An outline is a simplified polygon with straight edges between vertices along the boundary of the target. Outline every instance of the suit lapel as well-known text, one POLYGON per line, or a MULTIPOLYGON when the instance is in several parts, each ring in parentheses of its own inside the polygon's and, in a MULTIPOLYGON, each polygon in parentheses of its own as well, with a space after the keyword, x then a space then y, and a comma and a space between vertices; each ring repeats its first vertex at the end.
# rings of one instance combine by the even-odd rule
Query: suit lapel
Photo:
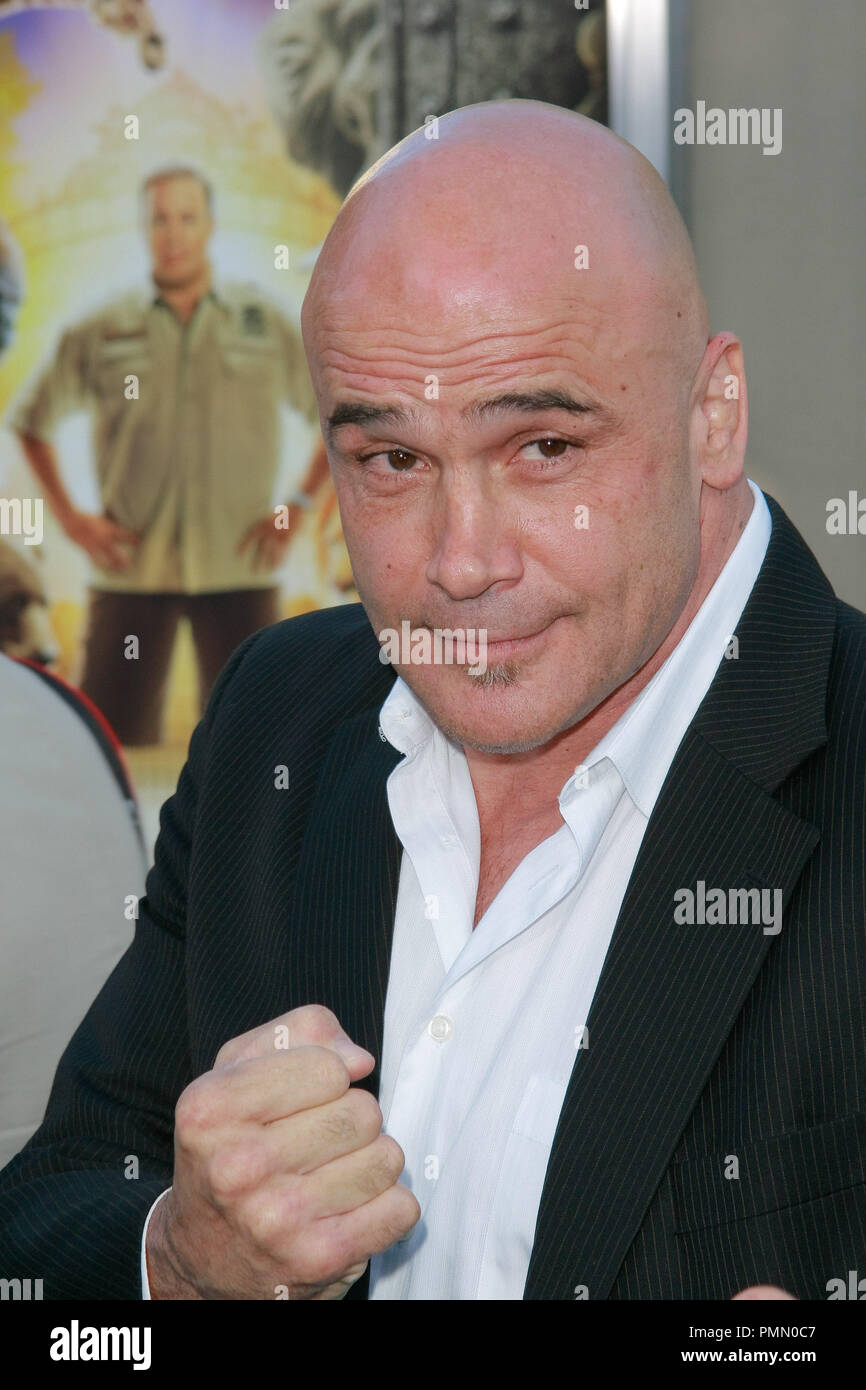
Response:
POLYGON ((588 1020, 588 1047, 578 1054, 551 1151, 524 1298, 572 1298, 575 1285, 585 1285, 592 1301, 606 1296, 773 939, 759 925, 676 925, 674 891, 704 882, 708 888, 781 888, 785 904, 818 834, 728 766, 700 736, 689 731, 652 816, 621 909, 588 1020))
MULTIPOLYGON (((297 1002, 321 1002, 334 1011, 349 1036, 376 1057, 376 1067, 358 1084, 378 1097, 383 1046, 384 1013, 402 849, 390 818, 386 788, 387 778, 402 755, 378 735, 378 708, 363 712, 340 725, 330 745, 318 784, 319 789, 307 825, 299 864, 295 918, 302 928, 292 933, 289 957, 289 978, 298 982, 297 1002)), ((369 1297, 369 1266, 345 1296, 348 1301, 364 1301, 369 1297)))
MULTIPOLYGON (((760 925, 679 925, 674 922, 675 892, 688 887, 781 889, 785 907, 820 833, 773 799, 772 792, 809 753, 825 741, 824 704, 835 621, 834 595, 813 557, 774 501, 768 498, 774 528, 765 562, 738 627, 739 659, 724 661, 676 755, 649 822, 620 911, 588 1020, 588 1047, 578 1053, 551 1150, 524 1294, 524 1299, 571 1299, 576 1286, 585 1284, 590 1300, 606 1298, 704 1086, 774 938, 760 925)), ((677 1297, 674 1270, 667 1296, 677 1297)))
POLYGON ((349 1036, 377 1058, 376 1070, 360 1084, 378 1095, 385 1001, 402 848, 391 823, 386 791, 387 777, 402 755, 377 735, 378 712, 375 708, 341 723, 329 747, 306 830, 298 869, 297 892, 292 914, 301 927, 291 935, 289 978, 299 983, 295 995, 303 1002, 315 1001, 333 1009, 349 1036))

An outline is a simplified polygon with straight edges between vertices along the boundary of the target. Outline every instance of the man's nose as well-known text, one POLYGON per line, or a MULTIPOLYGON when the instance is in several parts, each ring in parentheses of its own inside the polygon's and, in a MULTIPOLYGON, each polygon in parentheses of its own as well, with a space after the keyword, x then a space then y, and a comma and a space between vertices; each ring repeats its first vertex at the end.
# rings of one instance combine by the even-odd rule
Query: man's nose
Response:
POLYGON ((494 584, 503 581, 516 582, 522 575, 522 561, 514 530, 483 480, 465 474, 458 479, 443 483, 433 509, 433 547, 426 570, 427 581, 441 588, 454 600, 478 597, 494 584))

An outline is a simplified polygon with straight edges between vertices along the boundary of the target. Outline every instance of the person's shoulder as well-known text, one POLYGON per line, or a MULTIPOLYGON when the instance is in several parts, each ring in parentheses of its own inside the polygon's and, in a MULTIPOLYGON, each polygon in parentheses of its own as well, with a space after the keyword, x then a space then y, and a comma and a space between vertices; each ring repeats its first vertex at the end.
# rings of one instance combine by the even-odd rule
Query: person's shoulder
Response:
POLYGON ((307 611, 272 625, 262 631, 261 636, 276 647, 290 647, 319 648, 335 657, 339 654, 350 660, 354 654, 366 657, 373 655, 378 662, 379 647, 366 611, 361 603, 355 602, 307 611))
MULTIPOLYGON (((13 760, 19 760, 23 745, 35 779, 37 775, 35 755, 49 761, 63 751, 65 771, 69 777, 82 768, 89 773, 99 764, 112 775, 104 779, 106 786, 129 800, 134 800, 119 742, 104 717, 81 690, 39 664, 23 658, 11 658, 0 652, 0 703, 6 716, 0 735, 1 760, 8 771, 13 760)), ((94 800, 105 794, 104 788, 94 783, 87 788, 88 797, 92 790, 94 800)))
POLYGON ((866 786, 866 615, 851 605, 837 598, 835 602, 836 620, 832 651, 829 667, 825 713, 830 752, 839 778, 850 785, 852 776, 857 783, 866 786))
POLYGON ((215 296, 233 307, 246 302, 253 302, 263 304, 270 301, 262 286, 252 279, 232 278, 214 281, 213 288, 215 296))
POLYGON ((305 612, 272 625, 263 631, 256 658, 260 663, 279 662, 304 655, 311 659, 326 663, 319 674, 339 671, 345 676, 365 671, 371 664, 380 671, 384 669, 378 655, 380 649, 365 609, 357 602, 305 612))
POLYGON ((89 351, 103 343, 127 346, 134 339, 144 339, 146 332, 146 315, 153 298, 146 291, 134 289, 104 299, 62 327, 59 334, 59 342, 70 348, 77 347, 89 351))
POLYGON ((153 301, 153 294, 146 289, 134 288, 105 298, 77 321, 77 326, 83 331, 91 330, 103 337, 122 337, 143 331, 146 315, 153 301))
POLYGON ((294 322, 299 316, 300 305, 291 300, 278 298, 253 280, 229 280, 215 285, 215 294, 223 303, 233 317, 242 321, 260 318, 267 321, 294 322))
POLYGON ((836 638, 834 646, 833 663, 837 673, 854 682, 859 688, 860 696, 859 703, 861 715, 866 715, 866 614, 843 600, 836 598, 836 638))
POLYGON ((244 708, 244 718, 277 719, 288 713, 293 719, 321 722, 358 713, 385 699, 394 678, 393 668, 379 660, 380 646, 362 604, 352 603, 303 613, 262 629, 249 641, 230 682, 231 705, 244 708))
POLYGON ((847 634, 851 634, 857 640, 858 636, 861 642, 866 640, 866 613, 837 597, 836 601, 837 613, 837 626, 847 634))

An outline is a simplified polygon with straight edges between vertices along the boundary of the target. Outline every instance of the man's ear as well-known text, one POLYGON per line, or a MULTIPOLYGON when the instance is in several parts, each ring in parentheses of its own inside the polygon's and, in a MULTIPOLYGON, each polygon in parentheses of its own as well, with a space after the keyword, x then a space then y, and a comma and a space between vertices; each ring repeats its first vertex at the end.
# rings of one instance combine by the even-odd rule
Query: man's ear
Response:
POLYGON ((723 491, 735 484, 743 472, 748 431, 748 415, 747 392, 742 347, 736 336, 728 331, 718 334, 708 343, 698 376, 698 397, 693 408, 693 422, 703 481, 709 486, 723 491))

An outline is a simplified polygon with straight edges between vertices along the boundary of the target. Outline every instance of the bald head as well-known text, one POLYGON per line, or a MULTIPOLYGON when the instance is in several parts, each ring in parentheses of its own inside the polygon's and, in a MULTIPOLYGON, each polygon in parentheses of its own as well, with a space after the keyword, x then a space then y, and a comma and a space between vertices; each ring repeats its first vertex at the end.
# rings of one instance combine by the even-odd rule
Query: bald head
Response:
POLYGON ((651 338, 654 352, 664 351, 690 383, 706 346, 709 324, 688 233, 661 177, 639 152, 599 123, 562 108, 532 101, 514 100, 469 106, 440 117, 435 140, 428 126, 412 133, 381 158, 355 185, 341 208, 316 264, 303 314, 307 334, 323 305, 339 297, 345 312, 371 294, 385 307, 407 301, 457 315, 485 301, 492 314, 522 289, 528 304, 542 293, 560 295, 563 305, 595 306, 629 319, 636 331, 651 338))
POLYGON ((687 233, 661 179, 639 153, 604 127, 569 111, 535 102, 507 101, 460 109, 406 138, 361 177, 344 204, 317 260, 301 318, 355 583, 377 634, 410 628, 482 631, 489 646, 488 670, 394 663, 440 727, 478 756, 560 748, 561 741, 652 674, 712 584, 752 504, 742 467, 745 442, 745 383, 739 345, 731 333, 708 341, 708 318, 687 233))

